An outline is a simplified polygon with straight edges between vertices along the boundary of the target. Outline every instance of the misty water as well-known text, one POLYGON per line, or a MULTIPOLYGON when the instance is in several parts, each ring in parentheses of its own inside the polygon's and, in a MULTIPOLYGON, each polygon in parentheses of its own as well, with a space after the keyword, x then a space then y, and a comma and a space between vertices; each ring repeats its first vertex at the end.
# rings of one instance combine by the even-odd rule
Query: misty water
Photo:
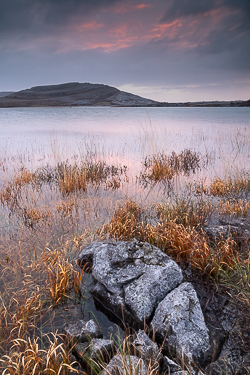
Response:
POLYGON ((174 151, 178 153, 187 148, 197 151, 213 162, 209 171, 210 175, 219 175, 222 171, 233 166, 240 169, 245 167, 250 153, 250 108, 137 108, 91 107, 75 107, 57 108, 13 108, 0 110, 0 156, 2 160, 10 159, 19 163, 31 164, 29 168, 49 162, 80 157, 88 150, 99 153, 106 157, 116 158, 116 161, 127 165, 131 170, 138 169, 144 156, 163 151, 168 154, 174 151))
MULTIPOLYGON (((5 182, 2 176, 6 176, 6 165, 15 167, 25 166, 30 169, 67 160, 75 162, 87 153, 92 153, 110 161, 128 167, 128 173, 134 176, 139 173, 143 160, 147 156, 162 152, 169 154, 173 151, 177 153, 187 149, 199 152, 207 163, 205 167, 196 173, 186 178, 187 183, 195 179, 222 176, 228 172, 238 172, 242 170, 249 170, 250 148, 250 108, 122 108, 100 107, 69 107, 65 108, 24 108, 0 109, 0 186, 5 182)), ((116 330, 115 325, 108 320, 105 315, 96 310, 92 299, 86 299, 84 310, 92 312, 89 318, 94 317, 99 321, 103 328, 105 337, 116 330)), ((62 319, 55 325, 59 328, 63 321, 62 319)), ((86 291, 91 281, 91 276, 86 285, 86 291)))

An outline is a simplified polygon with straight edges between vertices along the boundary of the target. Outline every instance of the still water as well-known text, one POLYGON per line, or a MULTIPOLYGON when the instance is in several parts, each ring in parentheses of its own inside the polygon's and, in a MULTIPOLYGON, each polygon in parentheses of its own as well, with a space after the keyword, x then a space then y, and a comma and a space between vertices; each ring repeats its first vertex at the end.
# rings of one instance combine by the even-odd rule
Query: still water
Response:
MULTIPOLYGON (((114 162, 128 166, 129 173, 135 176, 138 172, 145 157, 161 152, 169 154, 173 151, 177 153, 187 149, 199 152, 208 163, 207 167, 191 178, 211 177, 221 175, 226 172, 240 171, 244 169, 249 171, 250 161, 250 108, 122 108, 100 107, 69 107, 67 108, 28 108, 0 109, 0 186, 4 181, 2 176, 7 167, 24 165, 31 169, 49 163, 80 158, 89 152, 101 157, 110 159, 114 162)), ((96 310, 92 299, 86 299, 84 310, 88 312, 88 318, 96 318, 104 330, 104 337, 108 337, 110 333, 115 334, 117 329, 101 311, 96 310)), ((11 229, 3 218, 1 224, 6 233, 14 233, 19 230, 19 220, 15 223, 12 217, 11 229)), ((86 282, 86 291, 91 284, 91 277, 86 282)), ((55 325, 58 329, 63 323, 63 318, 55 325)))
POLYGON ((22 108, 0 109, 0 159, 9 159, 24 163, 46 163, 59 158, 60 160, 80 156, 88 150, 94 151, 103 155, 115 156, 121 164, 126 164, 130 168, 136 168, 142 161, 144 156, 163 151, 167 153, 180 152, 186 148, 200 152, 208 158, 214 161, 212 174, 219 174, 222 164, 224 169, 234 164, 237 169, 245 168, 249 162, 250 148, 250 108, 129 108, 95 107, 73 107, 57 108, 22 108))

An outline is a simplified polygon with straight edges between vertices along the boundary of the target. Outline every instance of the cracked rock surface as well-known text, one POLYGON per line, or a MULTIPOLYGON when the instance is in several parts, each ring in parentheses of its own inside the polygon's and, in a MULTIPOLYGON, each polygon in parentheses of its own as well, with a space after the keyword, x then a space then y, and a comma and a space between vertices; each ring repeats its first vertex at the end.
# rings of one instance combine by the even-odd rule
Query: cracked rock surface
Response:
POLYGON ((156 310, 154 317, 151 323, 151 328, 159 339, 164 342, 164 346, 169 353, 176 356, 180 359, 184 357, 185 361, 191 364, 193 361, 202 366, 208 361, 210 346, 209 333, 205 323, 204 318, 197 295, 191 283, 185 282, 168 294, 165 298, 159 305, 156 310))
POLYGON ((117 243, 96 242, 84 248, 81 252, 78 258, 78 262, 81 266, 85 263, 92 263, 92 274, 95 284, 92 290, 92 294, 106 307, 118 315, 121 319, 125 318, 126 323, 133 325, 133 322, 142 327, 144 323, 148 324, 156 307, 165 298, 168 293, 179 285, 183 279, 182 271, 176 262, 157 248, 147 243, 142 243, 137 241, 127 242, 115 242, 117 243))

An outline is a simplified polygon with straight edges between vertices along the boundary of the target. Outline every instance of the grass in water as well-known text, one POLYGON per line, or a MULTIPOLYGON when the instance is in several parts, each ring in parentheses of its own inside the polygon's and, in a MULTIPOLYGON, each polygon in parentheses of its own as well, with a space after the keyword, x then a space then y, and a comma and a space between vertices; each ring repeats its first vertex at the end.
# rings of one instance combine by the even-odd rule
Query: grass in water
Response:
MULTIPOLYGON (((3 374, 81 374, 85 372, 74 362, 58 328, 57 321, 69 315, 78 314, 80 304, 84 299, 81 293, 81 283, 84 279, 84 272, 78 268, 75 261, 80 246, 100 239, 130 240, 134 238, 156 245, 184 267, 189 266, 198 274, 206 275, 219 287, 226 287, 236 304, 240 304, 245 317, 250 315, 249 258, 249 244, 245 244, 244 250, 230 232, 226 237, 217 237, 213 242, 203 229, 211 217, 249 218, 249 176, 247 172, 240 178, 213 179, 197 193, 197 187, 194 182, 188 193, 172 191, 172 195, 164 196, 164 190, 156 192, 154 198, 149 199, 149 194, 158 182, 164 184, 173 181, 175 175, 185 178, 204 166, 202 154, 185 148, 182 152, 169 154, 162 152, 146 157, 139 172, 131 176, 126 166, 116 163, 109 163, 95 156, 82 158, 79 162, 62 161, 53 165, 45 165, 32 171, 22 165, 13 175, 8 175, 8 168, 5 163, 1 173, 6 177, 0 188, 1 216, 0 257, 0 346, 1 355, 0 368, 3 374), (133 200, 128 198, 129 188, 139 191, 133 200)), ((128 346, 121 347, 116 353, 121 359, 125 373, 136 373, 137 369, 130 366, 129 357, 133 355, 128 346)), ((158 374, 159 370, 154 362, 147 366, 148 374, 158 374)), ((104 362, 95 365, 97 373, 107 366, 104 362)))
POLYGON ((151 184, 154 184, 160 182, 164 183, 168 183, 172 180, 175 175, 182 173, 187 175, 191 172, 195 173, 195 172, 201 165, 201 156, 196 152, 189 149, 186 149, 179 154, 177 154, 173 151, 170 156, 167 155, 163 152, 155 154, 151 156, 146 156, 144 161, 142 164, 142 170, 138 178, 141 184, 145 187, 151 184))

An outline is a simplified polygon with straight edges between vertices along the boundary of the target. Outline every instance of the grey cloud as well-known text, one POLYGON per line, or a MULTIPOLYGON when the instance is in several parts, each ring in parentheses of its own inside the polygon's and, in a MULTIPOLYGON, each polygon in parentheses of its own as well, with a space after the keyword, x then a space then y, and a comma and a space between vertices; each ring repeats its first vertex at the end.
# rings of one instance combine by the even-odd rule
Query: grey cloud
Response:
MULTIPOLYGON (((227 51, 230 57, 229 61, 222 62, 227 66, 232 66, 245 69, 249 68, 250 54, 249 44, 250 36, 250 0, 213 0, 209 1, 191 0, 171 0, 168 4, 168 8, 161 22, 170 22, 176 19, 181 19, 184 28, 189 29, 190 21, 194 19, 200 20, 199 26, 189 37, 189 41, 198 46, 191 48, 193 51, 202 56, 207 56, 210 54, 221 54, 227 51), (210 18, 202 18, 199 16, 213 10, 219 10, 223 16, 219 24, 214 28, 210 23, 210 18), (207 30, 207 33, 203 33, 202 30, 207 30), (225 11, 225 7, 231 11, 225 11)), ((170 42, 177 42, 180 35, 176 35, 176 39, 170 42)), ((169 41, 167 40, 164 42, 169 45, 169 41)), ((183 29, 179 31, 183 34, 183 29)))
POLYGON ((247 17, 249 25, 250 5, 250 0, 211 0, 207 1, 195 0, 169 0, 167 6, 167 10, 165 14, 162 19, 162 22, 171 21, 175 19, 180 17, 195 16, 199 14, 203 14, 209 11, 223 7, 228 6, 235 10, 239 10, 242 12, 242 16, 247 22, 247 17))
POLYGON ((110 5, 122 0, 35 0, 0 0, 0 33, 11 34, 21 32, 38 31, 44 31, 48 27, 55 27, 59 25, 65 25, 73 18, 77 19, 86 17, 90 13, 94 12, 102 8, 106 8, 110 5))
MULTIPOLYGON (((38 48, 27 53, 23 51, 10 51, 3 55, 0 63, 1 79, 1 91, 8 90, 18 90, 37 85, 54 84, 73 81, 109 84, 116 87, 129 83, 140 86, 165 86, 167 90, 182 87, 182 90, 192 90, 197 93, 203 87, 211 91, 210 100, 222 97, 217 95, 219 88, 223 89, 226 84, 229 99, 239 99, 240 91, 235 92, 231 81, 241 81, 248 76, 250 80, 250 75, 245 73, 241 70, 226 69, 227 62, 232 60, 229 52, 223 54, 219 64, 216 55, 198 57, 193 53, 185 54, 181 51, 163 50, 161 44, 147 46, 135 47, 105 54, 102 49, 79 51, 73 51, 62 54, 52 54, 38 48), (188 88, 193 86, 198 88, 190 89, 188 88), (214 83, 217 86, 209 86, 214 83)), ((203 92, 199 99, 207 99, 203 92)), ((192 100, 189 94, 185 100, 192 100)))
POLYGON ((171 21, 175 19, 180 17, 184 17, 192 15, 195 16, 195 15, 204 13, 214 8, 215 4, 215 0, 204 1, 198 0, 170 0, 169 3, 167 12, 165 14, 162 19, 162 22, 171 21))

